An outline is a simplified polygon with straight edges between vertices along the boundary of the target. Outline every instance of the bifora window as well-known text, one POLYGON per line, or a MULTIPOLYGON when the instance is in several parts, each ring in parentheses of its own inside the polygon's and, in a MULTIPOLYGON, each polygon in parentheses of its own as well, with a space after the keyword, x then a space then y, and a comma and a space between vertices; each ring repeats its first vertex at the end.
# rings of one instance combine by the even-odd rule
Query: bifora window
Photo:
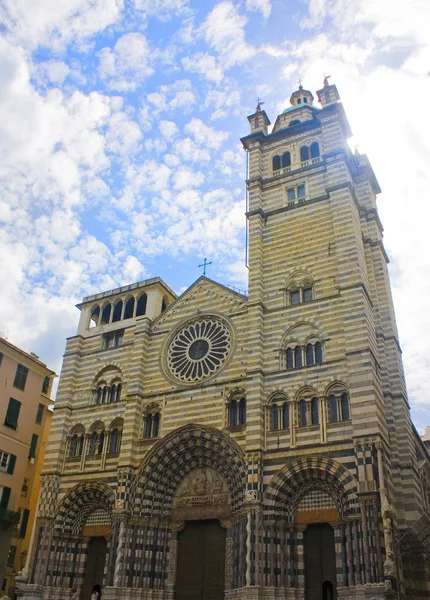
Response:
POLYGON ((305 198, 305 184, 298 184, 297 186, 289 188, 287 188, 287 198, 289 202, 305 198))
POLYGON ((302 398, 298 403, 297 407, 298 411, 298 415, 297 422, 299 427, 303 427, 313 425, 319 425, 319 397, 314 396, 310 398, 302 398))
POLYGON ((246 401, 245 397, 235 396, 230 400, 228 413, 229 419, 229 426, 232 427, 239 425, 244 425, 246 422, 246 401))
POLYGON ((343 390, 331 393, 328 397, 328 419, 330 423, 341 421, 345 421, 350 419, 350 409, 349 396, 347 392, 343 390))
POLYGON ((291 287, 288 291, 288 295, 287 300, 290 305, 295 305, 303 303, 312 301, 314 298, 314 294, 313 287, 311 283, 306 283, 299 287, 291 287))
POLYGON ((280 397, 274 399, 270 405, 270 429, 273 431, 288 430, 290 426, 290 404, 284 397, 280 397))

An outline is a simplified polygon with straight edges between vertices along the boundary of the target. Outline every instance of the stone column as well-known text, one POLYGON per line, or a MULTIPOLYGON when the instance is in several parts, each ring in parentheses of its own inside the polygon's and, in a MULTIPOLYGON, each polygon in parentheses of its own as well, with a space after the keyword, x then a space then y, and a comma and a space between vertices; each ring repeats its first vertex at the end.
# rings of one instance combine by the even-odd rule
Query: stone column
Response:
POLYGON ((120 528, 118 537, 118 541, 116 550, 116 554, 114 572, 114 579, 113 586, 116 588, 122 587, 122 578, 124 559, 125 542, 126 534, 126 527, 127 515, 124 514, 119 516, 120 522, 120 528))
POLYGON ((297 557, 297 572, 298 570, 296 587, 301 590, 305 590, 305 578, 304 573, 305 569, 304 558, 304 533, 306 526, 304 525, 297 525, 296 528, 297 557))
POLYGON ((87 433, 85 433, 84 438, 82 449, 82 454, 81 458, 80 471, 83 471, 85 467, 85 462, 89 444, 91 434, 87 433))
POLYGON ((360 499, 361 511, 362 522, 363 542, 364 553, 365 573, 365 583, 371 583, 371 573, 370 562, 369 549, 368 528, 367 509, 367 505, 366 500, 360 499))

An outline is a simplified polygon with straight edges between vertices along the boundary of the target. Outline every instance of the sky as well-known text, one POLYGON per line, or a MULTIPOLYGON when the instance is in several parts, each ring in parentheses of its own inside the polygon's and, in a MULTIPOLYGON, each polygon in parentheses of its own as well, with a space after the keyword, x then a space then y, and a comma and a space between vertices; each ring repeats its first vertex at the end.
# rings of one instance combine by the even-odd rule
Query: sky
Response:
POLYGON ((201 0, 3 0, 0 11, 0 334, 27 351, 33 351, 59 374, 66 336, 75 335, 79 312, 74 306, 85 296, 158 275, 179 294, 199 277, 203 258, 213 261, 206 274, 216 280, 246 290, 245 245, 245 155, 238 140, 250 131, 246 116, 253 113, 259 96, 271 121, 287 106, 299 78, 312 93, 321 88, 325 72, 337 86, 354 134, 351 145, 367 153, 383 191, 378 198, 378 210, 385 229, 385 246, 390 258, 390 273, 413 419, 420 433, 430 422, 430 394, 426 386, 430 364, 430 253, 427 246, 430 193, 430 123, 426 104, 430 99, 430 3, 426 0, 236 0, 210 1, 201 0))

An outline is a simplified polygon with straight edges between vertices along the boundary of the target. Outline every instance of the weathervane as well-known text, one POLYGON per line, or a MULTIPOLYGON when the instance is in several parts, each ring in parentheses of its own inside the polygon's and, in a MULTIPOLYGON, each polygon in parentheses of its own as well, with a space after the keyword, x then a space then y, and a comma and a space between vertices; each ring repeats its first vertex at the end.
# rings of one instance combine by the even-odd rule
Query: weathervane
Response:
POLYGON ((328 86, 329 85, 328 80, 331 76, 332 75, 327 75, 324 71, 324 80, 323 82, 324 86, 328 86))
POLYGON ((261 112, 261 106, 266 103, 263 101, 258 97, 257 99, 257 103, 256 112, 261 112))
POLYGON ((206 269, 207 265, 213 264, 211 263, 213 262, 207 260, 205 257, 204 260, 202 264, 198 265, 199 269, 201 267, 203 267, 203 274, 205 277, 206 273, 206 269))

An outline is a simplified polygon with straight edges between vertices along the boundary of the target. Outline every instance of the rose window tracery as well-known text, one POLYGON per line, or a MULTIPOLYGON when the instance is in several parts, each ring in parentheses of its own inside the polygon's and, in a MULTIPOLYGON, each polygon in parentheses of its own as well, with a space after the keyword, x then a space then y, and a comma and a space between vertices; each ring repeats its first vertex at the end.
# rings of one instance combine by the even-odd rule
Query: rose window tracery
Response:
POLYGON ((214 374, 226 361, 230 353, 232 342, 230 330, 222 320, 210 317, 198 320, 188 324, 175 335, 169 346, 167 353, 167 364, 172 376, 184 382, 194 382, 202 380, 214 374))

